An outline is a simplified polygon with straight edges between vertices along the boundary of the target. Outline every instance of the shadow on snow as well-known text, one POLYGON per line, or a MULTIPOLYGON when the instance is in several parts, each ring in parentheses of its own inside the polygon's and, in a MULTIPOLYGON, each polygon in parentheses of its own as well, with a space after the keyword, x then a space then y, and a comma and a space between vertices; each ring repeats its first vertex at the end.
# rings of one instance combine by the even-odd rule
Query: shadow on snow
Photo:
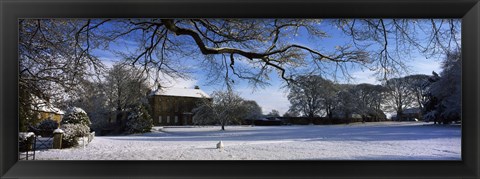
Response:
POLYGON ((144 141, 217 141, 253 141, 276 140, 318 141, 363 141, 418 140, 457 138, 461 138, 461 128, 453 126, 442 126, 425 124, 423 125, 399 126, 341 126, 337 125, 333 126, 270 126, 242 127, 240 131, 236 128, 230 129, 227 126, 226 131, 217 130, 212 128, 213 131, 182 131, 152 132, 141 135, 121 136, 102 136, 106 138, 113 140, 144 141))

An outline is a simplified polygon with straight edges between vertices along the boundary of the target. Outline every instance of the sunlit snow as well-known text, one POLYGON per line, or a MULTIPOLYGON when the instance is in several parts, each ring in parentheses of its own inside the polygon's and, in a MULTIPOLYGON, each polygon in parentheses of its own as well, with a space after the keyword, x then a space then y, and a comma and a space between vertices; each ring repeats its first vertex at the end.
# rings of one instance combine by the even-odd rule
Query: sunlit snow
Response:
POLYGON ((461 127, 449 125, 435 125, 431 123, 417 122, 379 122, 377 123, 360 123, 344 125, 272 126, 226 126, 226 131, 221 131, 219 126, 191 127, 155 127, 151 133, 123 136, 97 136, 86 148, 56 149, 37 151, 36 158, 42 160, 179 160, 461 160, 461 127), (221 140, 224 147, 218 150, 216 146, 221 140))

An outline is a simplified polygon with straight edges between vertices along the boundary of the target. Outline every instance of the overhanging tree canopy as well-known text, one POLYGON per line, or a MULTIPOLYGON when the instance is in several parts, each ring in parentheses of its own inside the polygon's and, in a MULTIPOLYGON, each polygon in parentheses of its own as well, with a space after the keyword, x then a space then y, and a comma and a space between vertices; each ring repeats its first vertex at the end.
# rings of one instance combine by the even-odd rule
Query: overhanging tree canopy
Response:
MULTIPOLYGON (((62 53, 62 57, 72 56, 76 59, 85 59, 74 64, 89 62, 96 70, 98 60, 93 50, 100 49, 114 50, 115 44, 128 44, 129 51, 117 50, 116 54, 124 56, 130 64, 143 66, 145 71, 162 73, 172 77, 187 77, 185 65, 177 61, 181 57, 203 58, 202 63, 206 69, 214 74, 214 79, 224 79, 227 84, 233 83, 233 77, 247 80, 253 85, 268 85, 270 72, 275 71, 287 82, 291 82, 295 76, 314 72, 328 75, 336 70, 343 72, 348 76, 349 64, 358 64, 380 73, 386 77, 407 69, 403 61, 415 52, 431 57, 459 47, 460 35, 460 20, 450 19, 331 19, 327 20, 317 19, 97 19, 41 20, 29 19, 21 21, 21 44, 27 44, 21 51, 25 60, 30 61, 38 56, 27 56, 34 51, 33 47, 62 53), (336 28, 340 30, 349 40, 342 44, 318 43, 306 44, 295 42, 292 38, 298 35, 304 35, 312 41, 319 41, 332 35, 327 33, 336 28)), ((28 66, 21 71, 32 71, 28 66)))
MULTIPOLYGON (((339 72, 344 76, 349 77, 350 64, 356 64, 377 72, 384 77, 392 76, 408 69, 403 62, 415 52, 430 57, 443 54, 448 51, 459 48, 460 36, 460 19, 454 19, 269 19, 20 19, 19 24, 19 51, 20 65, 19 84, 26 94, 34 94, 43 98, 62 100, 65 93, 71 93, 81 79, 93 77, 104 69, 96 51, 101 50, 111 51, 124 59, 124 63, 142 67, 145 73, 154 74, 157 83, 162 75, 174 78, 188 78, 192 66, 208 72, 211 81, 223 81, 230 86, 236 78, 248 81, 253 87, 268 85, 272 74, 276 72, 278 76, 288 83, 294 82, 295 77, 307 74, 319 74, 335 78, 339 72), (322 39, 331 36, 329 29, 340 29, 342 34, 350 40, 337 44, 323 43, 322 39), (304 36, 314 44, 299 43, 291 39, 297 35, 304 36), (181 58, 189 58, 197 60, 199 65, 185 64, 181 58)), ((20 98, 20 106, 30 106, 27 98, 20 98)))

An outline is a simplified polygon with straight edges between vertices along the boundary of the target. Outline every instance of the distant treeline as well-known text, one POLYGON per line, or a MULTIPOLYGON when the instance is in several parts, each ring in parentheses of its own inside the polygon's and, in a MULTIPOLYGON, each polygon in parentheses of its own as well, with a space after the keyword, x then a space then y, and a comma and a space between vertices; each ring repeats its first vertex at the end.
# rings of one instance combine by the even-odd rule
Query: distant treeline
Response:
MULTIPOLYGON (((274 117, 276 118, 271 118, 260 120, 254 120, 254 125, 264 126, 281 125, 307 125, 311 124, 318 125, 341 124, 345 124, 357 122, 375 122, 386 121, 389 119, 383 118, 368 118, 364 119, 360 118, 338 118, 318 117, 274 117)), ((245 125, 250 125, 252 124, 252 120, 248 119, 243 121, 245 125)))

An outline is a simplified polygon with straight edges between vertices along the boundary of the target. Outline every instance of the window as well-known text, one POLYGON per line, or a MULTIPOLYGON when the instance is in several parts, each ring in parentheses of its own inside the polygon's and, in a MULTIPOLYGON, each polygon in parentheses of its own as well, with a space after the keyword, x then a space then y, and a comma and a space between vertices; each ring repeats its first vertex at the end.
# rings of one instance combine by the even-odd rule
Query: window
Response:
POLYGON ((170 123, 170 116, 167 116, 167 123, 170 123))
POLYGON ((159 116, 158 123, 162 123, 162 116, 159 116))
POLYGON ((175 116, 175 120, 174 118, 176 124, 177 122, 178 124, 178 116, 175 116))

